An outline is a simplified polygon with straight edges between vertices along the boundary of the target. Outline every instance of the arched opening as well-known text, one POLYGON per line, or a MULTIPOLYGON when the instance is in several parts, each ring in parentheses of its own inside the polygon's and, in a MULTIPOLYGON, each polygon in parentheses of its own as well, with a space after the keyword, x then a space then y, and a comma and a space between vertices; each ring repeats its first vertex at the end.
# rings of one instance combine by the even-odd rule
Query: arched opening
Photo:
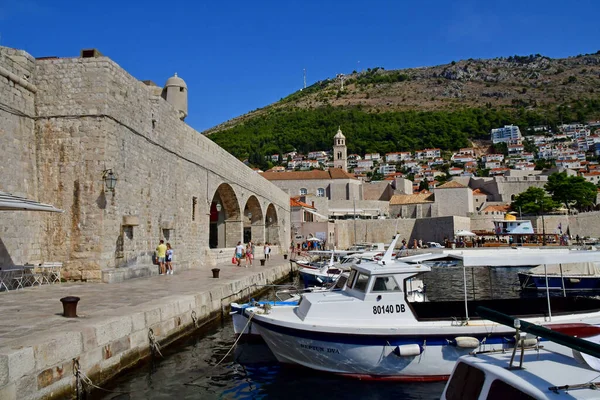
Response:
POLYGON ((241 227, 241 215, 237 197, 233 189, 230 185, 224 183, 219 186, 214 195, 210 205, 209 230, 209 248, 215 248, 234 247, 242 236, 241 227))
POLYGON ((265 241, 273 245, 279 245, 279 231, 278 218, 276 210, 273 204, 269 204, 265 217, 265 241))
POLYGON ((244 208, 243 217, 243 240, 245 244, 251 240, 255 243, 264 243, 265 239, 265 232, 264 227, 265 227, 262 209, 258 200, 255 196, 250 196, 248 199, 244 208))

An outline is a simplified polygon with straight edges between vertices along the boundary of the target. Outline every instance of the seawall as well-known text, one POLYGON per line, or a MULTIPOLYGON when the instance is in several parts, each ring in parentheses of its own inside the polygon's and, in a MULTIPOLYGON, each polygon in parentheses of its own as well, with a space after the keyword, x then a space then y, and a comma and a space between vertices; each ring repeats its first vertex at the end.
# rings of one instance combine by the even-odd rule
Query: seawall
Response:
POLYGON ((239 268, 230 264, 220 266, 220 279, 213 279, 209 268, 184 271, 172 275, 151 277, 116 284, 62 283, 0 293, 3 322, 0 332, 0 400, 41 399, 62 399, 75 397, 74 359, 79 363, 79 367, 96 385, 100 385, 122 371, 133 366, 151 354, 151 335, 155 337, 162 347, 166 346, 220 315, 223 309, 231 302, 247 298, 251 293, 260 290, 260 286, 279 281, 288 277, 291 270, 290 263, 279 256, 268 261, 269 266, 261 267, 239 268), (80 297, 77 319, 62 317, 62 306, 59 299, 67 295, 80 297))

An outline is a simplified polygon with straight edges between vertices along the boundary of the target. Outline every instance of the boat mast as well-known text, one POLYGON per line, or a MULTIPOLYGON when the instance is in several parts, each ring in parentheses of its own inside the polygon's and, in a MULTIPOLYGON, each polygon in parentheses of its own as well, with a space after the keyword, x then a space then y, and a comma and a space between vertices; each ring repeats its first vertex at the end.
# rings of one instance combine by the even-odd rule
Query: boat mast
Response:
POLYGON ((467 291, 466 272, 466 267, 463 258, 463 274, 464 294, 465 311, 466 319, 466 323, 467 325, 469 320, 468 305, 468 295, 467 291))
POLYGON ((548 312, 549 320, 550 322, 552 317, 551 310, 551 305, 549 291, 549 287, 547 269, 547 265, 548 264, 544 263, 544 270, 545 276, 547 301, 548 307, 548 312))

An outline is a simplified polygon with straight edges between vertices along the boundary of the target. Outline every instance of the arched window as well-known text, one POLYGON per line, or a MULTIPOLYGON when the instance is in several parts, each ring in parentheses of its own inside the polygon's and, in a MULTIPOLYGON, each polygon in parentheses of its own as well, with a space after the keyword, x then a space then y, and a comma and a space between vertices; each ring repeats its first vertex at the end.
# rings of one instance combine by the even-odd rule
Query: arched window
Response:
POLYGON ((318 188, 317 191, 317 197, 325 197, 325 189, 323 188, 318 188))
POLYGON ((305 188, 301 188, 300 191, 300 195, 306 195, 307 193, 307 189, 305 188))
POLYGON ((337 153, 337 158, 338 160, 342 159, 342 153, 340 152, 337 153))

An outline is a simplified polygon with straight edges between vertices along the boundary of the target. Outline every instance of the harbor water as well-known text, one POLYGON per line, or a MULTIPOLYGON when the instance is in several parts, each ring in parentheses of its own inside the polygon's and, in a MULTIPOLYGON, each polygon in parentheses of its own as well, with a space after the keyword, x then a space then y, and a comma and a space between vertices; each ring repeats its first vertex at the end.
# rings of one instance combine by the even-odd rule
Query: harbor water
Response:
MULTIPOLYGON (((236 344, 231 320, 227 315, 223 320, 204 329, 201 335, 189 338, 170 348, 162 350, 163 356, 138 367, 134 370, 117 378, 103 388, 111 392, 95 390, 90 398, 107 400, 210 399, 319 399, 356 398, 373 400, 394 398, 401 399, 439 399, 445 384, 441 382, 433 383, 364 382, 301 368, 280 365, 263 342, 241 340, 236 344)), ((464 298, 463 275, 466 271, 467 285, 470 299, 517 297, 523 296, 518 287, 517 272, 525 268, 466 268, 464 272, 461 265, 451 266, 433 266, 432 272, 423 275, 428 298, 432 300, 455 300, 464 298)))

